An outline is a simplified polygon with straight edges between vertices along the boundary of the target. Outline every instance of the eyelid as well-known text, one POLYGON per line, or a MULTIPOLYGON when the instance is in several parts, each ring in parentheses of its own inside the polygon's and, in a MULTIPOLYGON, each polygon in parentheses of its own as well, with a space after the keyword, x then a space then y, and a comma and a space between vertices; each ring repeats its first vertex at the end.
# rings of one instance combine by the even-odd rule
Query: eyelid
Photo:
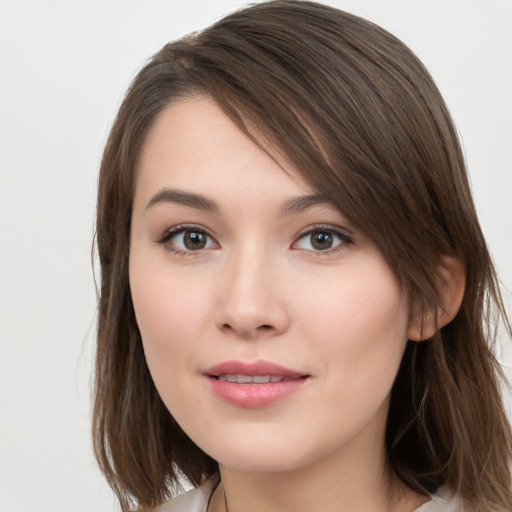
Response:
MULTIPOLYGON (((301 231, 296 235, 292 244, 291 249, 309 252, 319 256, 332 254, 341 250, 354 243, 353 239, 352 230, 349 235, 343 228, 336 226, 321 224, 309 226, 301 231), (300 240, 315 232, 325 232, 333 234, 340 239, 340 243, 330 248, 323 250, 319 250, 294 247, 300 240)), ((198 255, 202 253, 206 250, 211 250, 211 247, 195 250, 183 250, 170 244, 169 241, 175 236, 186 231, 191 230, 204 234, 210 238, 216 246, 215 248, 220 248, 220 244, 214 235, 208 229, 201 225, 189 223, 179 224, 166 229, 157 239, 155 243, 165 246, 169 250, 177 254, 184 255, 198 255)))
MULTIPOLYGON (((192 230, 207 235, 214 242, 217 247, 221 247, 215 236, 207 229, 203 226, 196 224, 187 224, 179 224, 167 229, 157 238, 156 243, 162 245, 166 245, 175 236, 186 231, 192 230)), ((189 255, 198 253, 211 248, 203 249, 199 249, 196 251, 189 250, 185 251, 169 245, 166 247, 176 253, 189 255)))
POLYGON ((320 255, 328 255, 341 250, 354 243, 353 236, 348 234, 343 228, 337 227, 330 225, 313 225, 301 231, 295 238, 292 247, 305 237, 315 232, 328 232, 340 238, 341 242, 333 247, 325 250, 320 250, 297 248, 294 250, 299 250, 306 251, 320 255))

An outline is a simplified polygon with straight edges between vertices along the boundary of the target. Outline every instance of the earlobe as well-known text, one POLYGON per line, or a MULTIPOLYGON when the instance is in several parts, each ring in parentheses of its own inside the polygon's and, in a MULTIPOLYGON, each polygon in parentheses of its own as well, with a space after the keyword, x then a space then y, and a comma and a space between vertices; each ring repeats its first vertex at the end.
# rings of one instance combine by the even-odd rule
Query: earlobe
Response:
POLYGON ((464 295, 466 283, 466 273, 464 264, 457 258, 449 256, 443 256, 440 271, 439 295, 442 304, 437 310, 435 315, 433 311, 426 311, 422 310, 413 316, 410 321, 407 334, 409 339, 415 341, 422 341, 433 336, 437 330, 443 327, 453 320, 457 314, 461 306, 464 295))

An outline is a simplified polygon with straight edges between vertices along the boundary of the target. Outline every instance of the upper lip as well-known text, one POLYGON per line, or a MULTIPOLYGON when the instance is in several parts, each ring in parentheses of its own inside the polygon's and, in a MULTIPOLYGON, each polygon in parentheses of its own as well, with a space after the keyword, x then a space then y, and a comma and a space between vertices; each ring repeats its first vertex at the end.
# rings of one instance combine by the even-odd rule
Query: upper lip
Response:
POLYGON ((220 375, 224 375, 237 374, 255 376, 280 376, 290 378, 299 378, 308 376, 307 374, 294 370, 272 362, 261 360, 250 363, 232 360, 234 361, 226 361, 208 368, 203 374, 213 377, 217 377, 220 375))

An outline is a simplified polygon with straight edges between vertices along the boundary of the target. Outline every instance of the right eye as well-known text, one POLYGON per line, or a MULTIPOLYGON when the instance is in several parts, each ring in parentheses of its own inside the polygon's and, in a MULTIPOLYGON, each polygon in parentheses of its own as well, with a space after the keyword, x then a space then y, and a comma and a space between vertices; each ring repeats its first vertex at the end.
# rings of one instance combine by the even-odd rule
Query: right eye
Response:
POLYGON ((164 245, 171 250, 179 254, 188 253, 199 251, 206 249, 217 248, 218 246, 217 242, 204 230, 198 227, 192 226, 176 226, 166 231, 158 242, 160 244, 164 245))

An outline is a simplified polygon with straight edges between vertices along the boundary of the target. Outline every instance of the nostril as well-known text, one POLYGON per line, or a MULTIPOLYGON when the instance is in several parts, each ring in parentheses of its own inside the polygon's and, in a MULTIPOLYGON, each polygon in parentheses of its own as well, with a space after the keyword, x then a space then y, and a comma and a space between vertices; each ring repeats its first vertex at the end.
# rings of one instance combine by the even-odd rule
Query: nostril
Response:
POLYGON ((242 336, 251 338, 253 337, 264 336, 268 333, 269 334, 276 330, 276 328, 269 324, 264 324, 260 325, 254 329, 246 328, 245 330, 243 326, 235 326, 229 323, 224 323, 221 328, 226 333, 232 332, 237 333, 242 336))

